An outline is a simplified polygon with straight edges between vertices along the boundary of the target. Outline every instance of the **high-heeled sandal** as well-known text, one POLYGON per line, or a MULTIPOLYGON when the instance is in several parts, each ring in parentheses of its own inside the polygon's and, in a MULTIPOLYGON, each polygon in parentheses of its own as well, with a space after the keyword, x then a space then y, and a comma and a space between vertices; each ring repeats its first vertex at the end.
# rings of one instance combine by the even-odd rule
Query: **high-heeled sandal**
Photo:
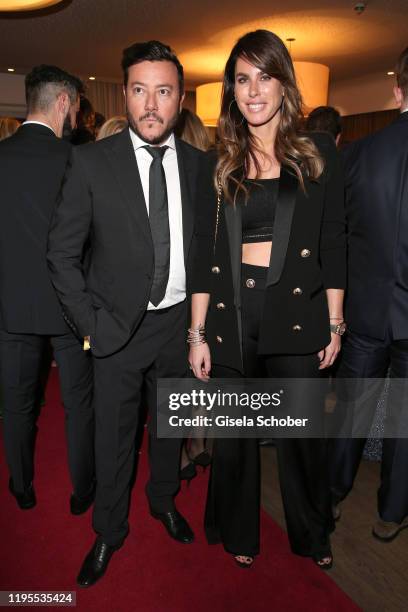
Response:
POLYGON ((179 476, 180 480, 186 480, 189 487, 191 480, 197 476, 197 471, 194 462, 190 461, 189 463, 180 470, 179 476))
POLYGON ((325 571, 329 570, 332 568, 333 564, 333 557, 331 553, 327 553, 329 554, 321 554, 313 555, 312 559, 313 559, 314 563, 321 569, 325 571))
POLYGON ((205 449, 193 458, 189 454, 189 458, 194 464, 204 468, 204 469, 210 465, 212 460, 211 456, 207 449, 205 449))
POLYGON ((252 565, 254 561, 254 558, 250 556, 246 555, 234 555, 234 559, 237 565, 242 568, 247 569, 249 569, 252 565), (248 562, 244 561, 242 561, 238 558, 249 560, 248 562))

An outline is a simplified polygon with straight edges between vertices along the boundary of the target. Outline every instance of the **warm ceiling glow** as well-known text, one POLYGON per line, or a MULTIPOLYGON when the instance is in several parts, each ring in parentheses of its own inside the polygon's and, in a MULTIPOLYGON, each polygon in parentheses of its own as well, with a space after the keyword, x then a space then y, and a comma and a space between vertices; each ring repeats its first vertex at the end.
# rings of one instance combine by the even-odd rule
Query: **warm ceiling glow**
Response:
POLYGON ((297 82, 304 102, 304 113, 307 114, 312 110, 318 106, 327 105, 329 76, 329 68, 323 64, 307 62, 299 62, 295 61, 294 65, 297 82))
POLYGON ((16 70, 13 68, 8 68, 7 71, 9 72, 13 72, 16 70))
POLYGON ((196 88, 196 112, 206 126, 211 127, 215 127, 217 124, 220 110, 222 86, 222 82, 215 82, 202 85, 196 88))
POLYGON ((19 11, 34 10, 47 7, 54 4, 61 2, 61 0, 0 0, 0 11, 19 11))
POLYGON ((89 79, 90 80, 94 81, 95 79, 96 81, 96 77, 94 76, 90 76, 89 79))
POLYGON ((389 71, 388 70, 387 75, 391 76, 395 74, 395 72, 393 71, 389 71))

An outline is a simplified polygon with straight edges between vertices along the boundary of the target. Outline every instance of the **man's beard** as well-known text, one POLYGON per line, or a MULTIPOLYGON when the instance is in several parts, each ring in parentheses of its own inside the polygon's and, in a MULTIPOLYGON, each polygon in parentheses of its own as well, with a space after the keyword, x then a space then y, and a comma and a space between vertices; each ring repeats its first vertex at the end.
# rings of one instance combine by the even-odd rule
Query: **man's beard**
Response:
MULTIPOLYGON (((127 116, 129 125, 132 130, 139 138, 152 145, 159 145, 167 140, 170 135, 173 131, 176 124, 179 118, 179 111, 175 114, 169 122, 167 127, 162 134, 151 138, 141 133, 137 125, 129 111, 127 109, 127 116)), ((155 112, 148 112, 141 116, 138 121, 141 121, 150 116, 154 117, 158 121, 163 125, 163 121, 155 112)))

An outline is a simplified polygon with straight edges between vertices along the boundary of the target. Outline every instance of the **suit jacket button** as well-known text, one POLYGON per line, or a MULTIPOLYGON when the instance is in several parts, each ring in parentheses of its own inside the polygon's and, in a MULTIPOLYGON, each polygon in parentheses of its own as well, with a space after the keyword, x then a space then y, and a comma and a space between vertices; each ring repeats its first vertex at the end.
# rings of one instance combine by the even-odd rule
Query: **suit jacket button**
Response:
POLYGON ((293 295, 298 296, 302 295, 303 292, 301 288, 297 287, 293 289, 293 295))
POLYGON ((221 303, 217 303, 217 309, 220 310, 224 310, 226 308, 224 303, 220 302, 221 303))
POLYGON ((220 272, 220 268, 217 266, 213 266, 211 270, 213 274, 219 274, 220 272))
POLYGON ((305 248, 301 250, 300 254, 302 258, 306 258, 310 256, 311 255, 311 251, 310 250, 305 248))
POLYGON ((294 324, 296 325, 293 325, 292 329, 294 332, 298 332, 302 331, 302 326, 298 324, 294 324))
POLYGON ((216 336, 216 339, 218 343, 222 343, 223 341, 222 337, 220 336, 216 336))
POLYGON ((251 278, 249 278, 245 280, 246 287, 250 288, 254 288, 256 284, 255 280, 251 278))

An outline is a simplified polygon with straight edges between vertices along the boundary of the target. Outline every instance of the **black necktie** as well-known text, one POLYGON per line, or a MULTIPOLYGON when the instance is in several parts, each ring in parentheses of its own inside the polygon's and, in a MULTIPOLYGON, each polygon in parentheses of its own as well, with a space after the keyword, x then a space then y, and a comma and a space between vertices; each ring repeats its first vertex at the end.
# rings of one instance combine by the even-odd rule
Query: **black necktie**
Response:
POLYGON ((150 166, 149 175, 149 220, 154 249, 154 276, 150 296, 150 301, 155 307, 162 301, 165 295, 169 277, 170 259, 170 234, 168 210, 167 188, 165 174, 162 162, 167 146, 156 147, 152 146, 145 146, 146 149, 153 158, 150 166))

